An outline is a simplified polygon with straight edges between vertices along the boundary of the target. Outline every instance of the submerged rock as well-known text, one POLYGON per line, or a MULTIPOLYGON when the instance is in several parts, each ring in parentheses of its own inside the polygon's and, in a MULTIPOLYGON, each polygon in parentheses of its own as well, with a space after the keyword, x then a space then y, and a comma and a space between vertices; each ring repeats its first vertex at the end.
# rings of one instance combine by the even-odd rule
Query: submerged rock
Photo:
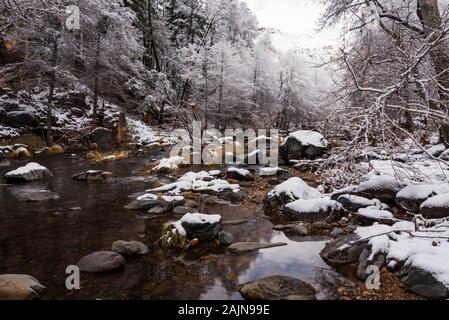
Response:
POLYGON ((239 291, 244 298, 248 300, 316 300, 316 290, 310 285, 298 279, 284 276, 272 276, 248 283, 242 286, 239 291))
POLYGON ((0 300, 27 300, 38 299, 40 295, 46 288, 40 284, 38 280, 29 275, 9 274, 0 275, 0 300))
POLYGON ((81 272, 92 273, 110 272, 120 268, 124 266, 125 260, 122 255, 116 252, 110 251, 102 251, 98 252, 95 252, 84 257, 79 260, 77 264, 81 272))
POLYGON ((9 182, 30 182, 44 180, 49 178, 53 176, 51 172, 45 167, 40 165, 37 163, 31 162, 25 166, 9 172, 5 174, 5 179, 9 182))
POLYGON ((269 243, 249 242, 238 242, 240 243, 235 243, 231 245, 228 249, 229 251, 237 253, 241 253, 255 251, 262 249, 264 249, 283 246, 287 246, 287 243, 269 243))
POLYGON ((148 253, 148 247, 144 244, 140 242, 136 241, 132 241, 128 242, 120 240, 116 241, 112 244, 112 251, 114 251, 122 255, 144 255, 148 253))
POLYGON ((28 192, 24 194, 24 200, 28 202, 39 202, 43 201, 56 200, 60 199, 60 196, 56 193, 49 190, 39 190, 41 191, 32 192, 28 192))
POLYGON ((76 174, 72 176, 72 179, 80 181, 98 181, 106 179, 107 177, 112 175, 112 173, 98 170, 90 170, 88 171, 76 174))
POLYGON ((222 231, 218 233, 218 239, 220 242, 222 244, 226 246, 231 245, 234 241, 234 236, 228 232, 222 231))

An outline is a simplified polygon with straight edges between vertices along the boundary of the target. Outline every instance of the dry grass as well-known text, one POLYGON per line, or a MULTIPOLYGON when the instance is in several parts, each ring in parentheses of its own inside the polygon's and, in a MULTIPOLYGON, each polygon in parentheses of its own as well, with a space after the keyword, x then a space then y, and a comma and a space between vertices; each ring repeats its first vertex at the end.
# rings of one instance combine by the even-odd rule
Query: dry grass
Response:
POLYGON ((55 145, 48 148, 48 154, 52 156, 64 154, 65 151, 64 150, 61 146, 57 145, 55 145))

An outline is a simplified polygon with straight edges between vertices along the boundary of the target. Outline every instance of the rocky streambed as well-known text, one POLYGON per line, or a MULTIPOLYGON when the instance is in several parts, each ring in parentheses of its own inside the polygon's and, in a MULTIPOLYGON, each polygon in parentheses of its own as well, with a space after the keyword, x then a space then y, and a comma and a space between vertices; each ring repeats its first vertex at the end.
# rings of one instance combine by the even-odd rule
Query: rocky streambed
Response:
MULTIPOLYGON (((181 218, 185 212, 175 214, 173 209, 163 213, 150 213, 146 210, 129 210, 124 207, 143 191, 176 181, 176 176, 159 174, 148 176, 147 171, 150 156, 137 157, 99 164, 77 155, 61 155, 50 157, 41 156, 32 160, 47 168, 53 176, 41 181, 19 183, 2 180, 0 187, 0 275, 11 274, 24 274, 33 276, 46 290, 37 292, 42 299, 243 299, 239 291, 242 284, 272 276, 284 276, 299 279, 312 286, 318 299, 338 299, 337 289, 350 283, 325 263, 319 255, 329 238, 321 236, 306 236, 274 227, 277 222, 266 216, 263 207, 263 199, 273 183, 272 178, 259 178, 255 181, 242 183, 242 190, 248 195, 243 199, 225 201, 218 196, 191 194, 190 204, 205 214, 220 214, 224 220, 222 230, 232 235, 234 243, 282 243, 283 246, 243 252, 232 252, 214 242, 184 251, 163 250, 157 243, 161 235, 161 229, 164 224, 181 218), (116 261, 118 268, 112 272, 81 273, 81 290, 68 290, 65 286, 67 265, 80 265, 80 259, 95 252, 110 252, 113 243, 119 240, 136 241, 147 245, 149 252, 140 256, 125 256, 124 262, 116 261), (104 177, 98 178, 93 170, 109 173, 104 177)), ((1 168, 1 175, 26 165, 31 160, 12 160, 9 166, 1 168)), ((37 297, 29 292, 33 285, 27 278, 24 285, 23 279, 12 279, 22 283, 21 298, 37 297)), ((2 284, 11 284, 10 279, 1 279, 2 284)), ((159 157, 156 151, 153 157, 159 157)))

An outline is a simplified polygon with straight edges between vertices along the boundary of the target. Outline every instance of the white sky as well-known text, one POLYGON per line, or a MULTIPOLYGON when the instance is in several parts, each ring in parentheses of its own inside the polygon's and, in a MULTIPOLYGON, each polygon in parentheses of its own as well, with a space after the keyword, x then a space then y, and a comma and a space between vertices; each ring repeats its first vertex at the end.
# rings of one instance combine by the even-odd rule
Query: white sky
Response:
POLYGON ((256 15, 259 21, 260 27, 273 27, 287 33, 308 34, 310 35, 315 34, 317 27, 316 23, 323 9, 318 0, 244 0, 248 5, 248 6, 256 15))

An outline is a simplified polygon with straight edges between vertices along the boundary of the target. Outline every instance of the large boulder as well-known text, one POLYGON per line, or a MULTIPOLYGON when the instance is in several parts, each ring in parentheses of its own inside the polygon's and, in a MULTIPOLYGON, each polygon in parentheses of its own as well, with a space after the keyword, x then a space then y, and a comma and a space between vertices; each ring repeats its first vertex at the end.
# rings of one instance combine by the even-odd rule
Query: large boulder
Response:
POLYGON ((316 290, 310 285, 298 279, 284 276, 273 276, 251 282, 244 285, 239 290, 240 294, 247 300, 316 300, 316 290))
POLYGON ((314 131, 302 130, 291 133, 288 137, 285 142, 281 145, 280 150, 280 154, 282 159, 287 162, 291 160, 310 159, 314 159, 323 155, 328 151, 329 144, 322 134, 314 131))
POLYGON ((38 126, 40 121, 40 119, 34 115, 29 113, 30 112, 22 111, 12 111, 7 114, 4 118, 3 122, 8 125, 14 127, 31 127, 33 128, 38 126))
POLYGON ((79 260, 77 264, 81 272, 91 273, 95 273, 108 272, 116 270, 123 267, 125 263, 123 256, 116 252, 110 251, 101 251, 99 252, 95 252, 84 257, 79 260))
POLYGON ((361 196, 370 199, 377 199, 383 202, 390 203, 395 203, 397 193, 403 189, 407 185, 397 180, 393 177, 384 175, 385 176, 376 176, 358 186, 355 191, 355 195, 361 196))
POLYGON ((396 196, 396 203, 405 210, 414 213, 419 214, 421 205, 427 200, 437 195, 449 192, 449 185, 444 184, 442 185, 410 185, 401 190, 396 196))
POLYGON ((420 212, 425 218, 432 219, 437 219, 449 217, 449 192, 444 194, 438 195, 430 198, 420 205, 420 212))
POLYGON ((302 200, 304 199, 297 200, 286 205, 283 210, 284 214, 290 218, 291 220, 295 220, 311 222, 326 220, 327 218, 334 219, 339 216, 341 211, 342 205, 336 201, 326 198, 317 198, 319 199, 302 200))
POLYGON ((9 182, 30 182, 44 180, 52 177, 52 173, 45 167, 42 166, 37 163, 31 162, 25 166, 9 172, 5 174, 5 179, 9 182))
POLYGON ((27 300, 38 299, 40 295, 46 288, 40 284, 38 280, 29 275, 9 274, 0 275, 0 300, 27 300))
POLYGON ((337 267, 355 263, 359 261, 361 255, 364 249, 367 247, 368 241, 361 241, 360 237, 356 234, 349 234, 336 239, 332 241, 327 243, 325 247, 320 254, 324 261, 328 264, 332 266, 337 267))
POLYGON ((318 190, 307 185, 302 179, 297 177, 293 177, 281 184, 276 187, 268 194, 266 202, 267 206, 272 209, 276 208, 280 208, 286 204, 290 203, 297 200, 308 200, 320 198, 323 196, 318 190))
POLYGON ((90 132, 86 137, 89 143, 94 144, 102 151, 109 151, 113 149, 114 147, 114 142, 113 131, 109 129, 101 127, 99 127, 90 132))
POLYGON ((411 262, 405 264, 399 272, 400 281, 403 286, 409 290, 421 296, 431 299, 447 299, 449 296, 449 290, 447 286, 438 278, 436 274, 418 266, 416 266, 411 262))

